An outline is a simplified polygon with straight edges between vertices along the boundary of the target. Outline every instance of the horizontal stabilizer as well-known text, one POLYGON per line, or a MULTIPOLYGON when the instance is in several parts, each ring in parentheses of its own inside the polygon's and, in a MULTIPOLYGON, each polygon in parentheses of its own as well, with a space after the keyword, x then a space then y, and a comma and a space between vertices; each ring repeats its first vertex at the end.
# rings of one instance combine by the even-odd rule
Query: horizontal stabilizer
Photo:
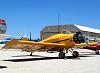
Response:
POLYGON ((14 39, 10 41, 1 48, 5 49, 7 48, 10 49, 13 45, 17 45, 18 44, 18 40, 14 39))

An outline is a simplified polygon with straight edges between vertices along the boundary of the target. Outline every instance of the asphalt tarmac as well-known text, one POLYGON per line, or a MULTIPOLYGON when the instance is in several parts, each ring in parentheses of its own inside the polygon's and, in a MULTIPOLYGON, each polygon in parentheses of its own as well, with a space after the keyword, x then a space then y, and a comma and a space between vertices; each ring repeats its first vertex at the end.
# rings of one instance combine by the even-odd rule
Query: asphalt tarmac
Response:
POLYGON ((53 53, 41 52, 37 52, 33 53, 33 56, 29 56, 30 53, 28 52, 22 52, 18 50, 0 50, 0 73, 100 73, 99 68, 100 70, 100 55, 95 55, 95 52, 90 50, 85 50, 77 49, 78 53, 79 51, 80 56, 77 58, 73 58, 70 53, 67 54, 65 59, 58 59, 58 52, 53 53))

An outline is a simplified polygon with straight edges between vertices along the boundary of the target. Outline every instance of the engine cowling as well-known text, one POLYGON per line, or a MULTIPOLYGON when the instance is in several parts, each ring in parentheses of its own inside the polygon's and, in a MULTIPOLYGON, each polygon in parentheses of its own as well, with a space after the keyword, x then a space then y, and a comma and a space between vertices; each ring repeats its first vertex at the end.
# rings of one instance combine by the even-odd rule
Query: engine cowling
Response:
POLYGON ((84 43, 85 42, 85 38, 82 34, 81 32, 76 32, 73 37, 73 41, 76 43, 84 43))

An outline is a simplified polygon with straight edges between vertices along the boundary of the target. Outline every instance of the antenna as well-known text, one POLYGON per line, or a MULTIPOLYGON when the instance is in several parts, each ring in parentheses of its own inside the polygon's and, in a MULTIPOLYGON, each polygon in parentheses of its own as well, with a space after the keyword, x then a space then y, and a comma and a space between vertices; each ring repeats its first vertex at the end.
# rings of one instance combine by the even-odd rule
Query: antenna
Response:
POLYGON ((31 40, 31 31, 30 33, 30 42, 31 40))
POLYGON ((58 33, 62 33, 61 29, 60 20, 60 14, 58 14, 58 33))
POLYGON ((58 13, 58 33, 60 33, 60 26, 59 21, 60 15, 58 13))
POLYGON ((58 26, 59 24, 59 19, 60 15, 58 13, 58 26))

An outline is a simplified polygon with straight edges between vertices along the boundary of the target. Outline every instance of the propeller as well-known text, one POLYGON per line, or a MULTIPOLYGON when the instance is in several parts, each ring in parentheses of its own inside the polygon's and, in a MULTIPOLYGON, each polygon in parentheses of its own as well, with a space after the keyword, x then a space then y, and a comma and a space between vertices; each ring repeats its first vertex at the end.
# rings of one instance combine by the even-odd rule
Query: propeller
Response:
POLYGON ((76 32, 73 37, 73 41, 76 43, 84 43, 85 42, 85 38, 82 34, 81 32, 76 32))

